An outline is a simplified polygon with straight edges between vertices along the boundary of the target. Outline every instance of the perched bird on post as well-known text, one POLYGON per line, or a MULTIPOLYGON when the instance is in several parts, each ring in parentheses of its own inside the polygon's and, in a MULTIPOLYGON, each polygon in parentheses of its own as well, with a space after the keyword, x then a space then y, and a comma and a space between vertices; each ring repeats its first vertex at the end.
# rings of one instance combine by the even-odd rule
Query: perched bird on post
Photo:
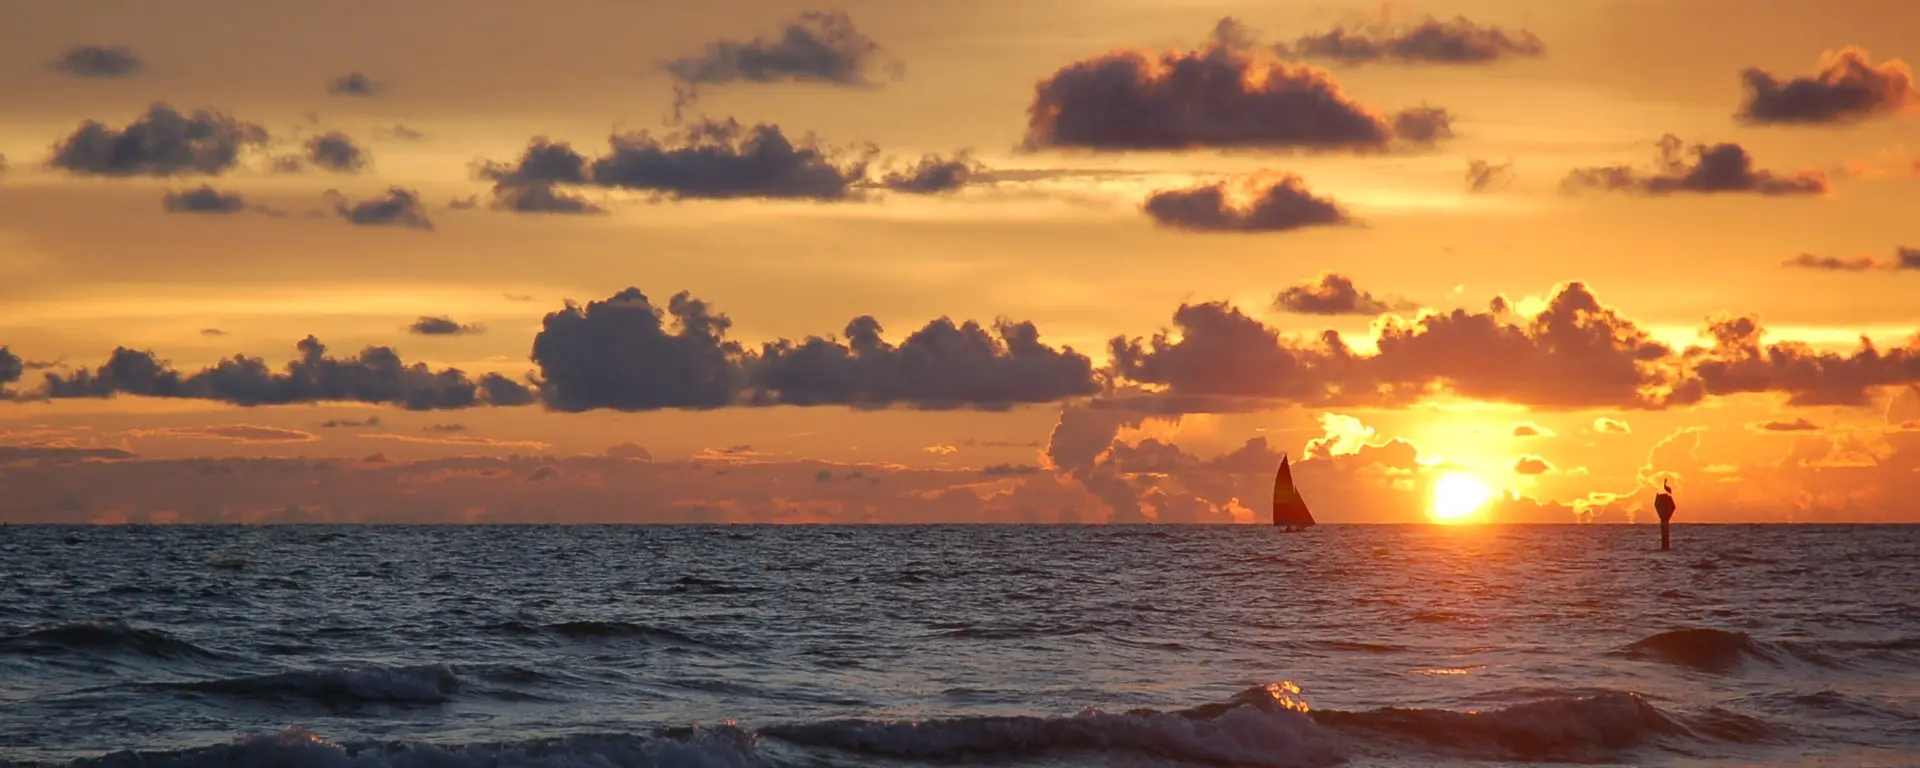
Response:
POLYGON ((1660 520, 1661 530, 1661 549, 1666 550, 1670 548, 1669 532, 1669 523, 1677 507, 1672 495, 1672 491, 1668 482, 1663 479, 1663 492, 1656 495, 1655 508, 1660 520))

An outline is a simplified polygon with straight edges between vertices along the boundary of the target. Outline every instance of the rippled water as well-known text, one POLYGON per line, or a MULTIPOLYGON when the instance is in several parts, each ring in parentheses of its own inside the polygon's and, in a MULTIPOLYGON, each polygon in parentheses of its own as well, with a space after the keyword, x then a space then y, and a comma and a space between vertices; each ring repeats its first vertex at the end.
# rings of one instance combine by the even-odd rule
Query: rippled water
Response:
POLYGON ((1658 553, 1652 527, 1323 527, 1298 535, 1257 527, 17 527, 0 528, 0 758, 21 762, 216 764, 502 765, 1070 765, 1357 766, 1523 763, 1912 765, 1920 754, 1920 526, 1678 526, 1675 552, 1658 553))

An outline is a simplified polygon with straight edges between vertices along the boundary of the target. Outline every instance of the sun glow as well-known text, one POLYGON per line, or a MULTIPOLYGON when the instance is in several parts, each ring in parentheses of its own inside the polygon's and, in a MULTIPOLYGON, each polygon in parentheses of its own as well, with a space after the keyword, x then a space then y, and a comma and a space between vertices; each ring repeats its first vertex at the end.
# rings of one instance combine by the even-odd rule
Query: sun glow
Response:
POLYGON ((1493 491, 1480 481, 1469 475, 1458 473, 1446 473, 1433 486, 1433 497, 1430 515, 1436 523, 1449 524, 1468 522, 1493 495, 1493 491))

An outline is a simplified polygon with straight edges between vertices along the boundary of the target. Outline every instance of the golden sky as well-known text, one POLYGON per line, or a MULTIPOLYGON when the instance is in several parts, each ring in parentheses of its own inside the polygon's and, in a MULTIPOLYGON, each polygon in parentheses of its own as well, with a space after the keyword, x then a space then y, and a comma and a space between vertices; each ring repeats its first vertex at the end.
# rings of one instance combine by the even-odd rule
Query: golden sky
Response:
POLYGON ((1475 518, 1522 522, 1645 521, 1660 482, 1674 484, 1683 521, 1920 521, 1920 479, 1920 102, 1908 66, 1920 5, 1868 0, 1468 0, 1452 3, 1206 2, 584 2, 266 2, 0 2, 0 520, 23 521, 371 520, 1264 522, 1273 465, 1284 451, 1321 522, 1426 521, 1436 480, 1464 473, 1498 494, 1475 518))

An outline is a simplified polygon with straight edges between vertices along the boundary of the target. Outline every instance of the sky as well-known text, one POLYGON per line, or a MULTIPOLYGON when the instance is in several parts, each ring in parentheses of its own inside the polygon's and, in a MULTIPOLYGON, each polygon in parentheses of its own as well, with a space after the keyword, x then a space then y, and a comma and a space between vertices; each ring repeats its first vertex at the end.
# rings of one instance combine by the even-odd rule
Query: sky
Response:
POLYGON ((1656 489, 1672 486, 1682 522, 1920 522, 1920 117, 1910 66, 1920 5, 1869 0, 1463 0, 1451 3, 929 0, 925 2, 365 2, 0 0, 0 521, 25 522, 907 522, 1264 523, 1281 455, 1321 523, 1648 522, 1656 489), (1487 498, 1466 508, 1435 489, 1465 487, 1487 498))

